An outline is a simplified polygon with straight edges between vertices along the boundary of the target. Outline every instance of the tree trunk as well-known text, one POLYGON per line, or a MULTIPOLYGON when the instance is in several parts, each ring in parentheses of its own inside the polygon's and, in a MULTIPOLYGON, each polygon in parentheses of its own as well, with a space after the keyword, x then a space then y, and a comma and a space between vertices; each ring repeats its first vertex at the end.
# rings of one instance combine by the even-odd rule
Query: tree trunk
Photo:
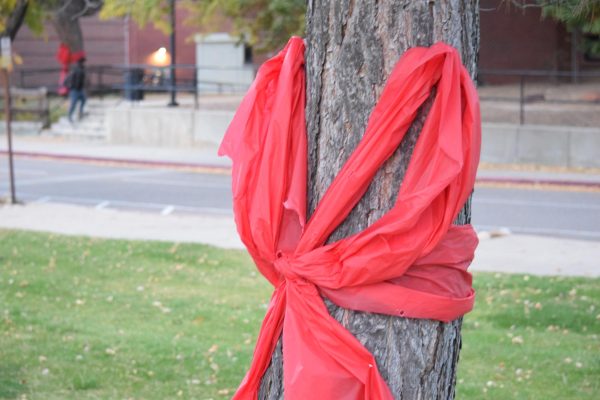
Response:
POLYGON ((84 45, 82 33, 80 25, 79 18, 93 15, 99 12, 104 2, 100 0, 93 1, 89 0, 62 0, 54 4, 53 2, 49 10, 51 15, 51 21, 56 32, 61 42, 67 45, 72 53, 83 51, 84 45))
MULTIPOLYGON (((307 49, 306 53, 307 99, 306 114, 309 145, 308 208, 311 214, 328 187, 362 137, 371 113, 395 64, 406 50, 415 46, 429 46, 441 40, 458 49, 471 76, 475 75, 479 42, 479 1, 454 0, 423 1, 373 0, 309 0, 307 11, 307 49)), ((343 309, 326 300, 330 314, 352 333, 375 356, 379 370, 396 399, 453 399, 455 393, 456 369, 461 343, 461 318, 449 323, 427 320, 410 319, 343 309)), ((380 218, 394 203, 419 133, 434 97, 434 93, 424 105, 397 151, 379 170, 367 192, 346 219, 330 237, 329 241, 337 240, 362 230, 380 218)), ((259 399, 283 399, 281 340, 261 384, 259 399)), ((455 220, 457 224, 470 223, 470 200, 455 220)))
POLYGON ((5 29, 4 31, 0 33, 0 36, 9 36, 12 42, 15 38, 21 26, 24 21, 25 17, 29 4, 28 0, 17 0, 16 4, 15 4, 13 9, 7 19, 5 29))

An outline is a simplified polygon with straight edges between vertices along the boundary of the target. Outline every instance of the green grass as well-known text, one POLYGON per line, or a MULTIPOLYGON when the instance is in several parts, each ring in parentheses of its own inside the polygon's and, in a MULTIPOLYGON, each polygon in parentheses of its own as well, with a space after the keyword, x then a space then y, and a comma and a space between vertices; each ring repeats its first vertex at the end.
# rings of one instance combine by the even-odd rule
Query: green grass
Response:
MULTIPOLYGON (((256 272, 250 259, 242 251, 225 251, 201 245, 174 245, 169 243, 116 241, 0 230, 0 399, 229 399, 248 366, 257 332, 271 292, 269 285, 256 272)), ((600 280, 568 278, 546 278, 499 274, 477 274, 475 281, 478 297, 475 310, 464 318, 463 348, 459 365, 458 399, 596 399, 600 390, 600 280)))
POLYGON ((465 316, 463 331, 463 347, 459 369, 458 399, 598 399, 600 394, 600 279, 553 277, 540 277, 524 275, 494 274, 476 274, 475 285, 478 295, 474 311, 465 316))
POLYGON ((0 231, 0 398, 19 398, 24 394, 30 399, 148 399, 229 397, 243 375, 251 356, 256 335, 270 295, 269 285, 255 273, 248 257, 242 251, 222 251, 207 246, 101 240, 19 232, 0 231))

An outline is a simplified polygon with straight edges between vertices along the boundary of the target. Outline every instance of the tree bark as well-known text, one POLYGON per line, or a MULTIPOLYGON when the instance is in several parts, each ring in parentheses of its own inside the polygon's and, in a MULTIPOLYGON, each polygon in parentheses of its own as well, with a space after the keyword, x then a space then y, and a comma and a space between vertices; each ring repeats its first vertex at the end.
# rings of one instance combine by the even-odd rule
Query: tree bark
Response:
MULTIPOLYGON (((406 50, 415 46, 429 46, 441 40, 458 49, 465 65, 473 78, 476 70, 479 41, 479 2, 464 0, 411 1, 385 0, 309 0, 307 11, 307 46, 306 55, 307 97, 306 114, 309 145, 308 209, 311 214, 332 181, 361 139, 372 111, 395 64, 406 50)), ((453 399, 455 393, 456 369, 461 343, 461 319, 445 323, 345 310, 326 300, 330 314, 352 333, 375 356, 379 370, 396 399, 453 399)), ((380 218, 394 203, 419 133, 434 97, 434 92, 425 104, 396 152, 379 170, 368 190, 347 218, 330 237, 329 241, 337 240, 362 230, 380 218)), ((282 399, 284 394, 281 340, 261 384, 259 399, 282 399)), ((470 200, 454 222, 460 224, 470 223, 470 200)))
POLYGON ((84 45, 82 33, 79 21, 79 18, 93 15, 101 10, 103 4, 103 0, 61 0, 55 3, 51 3, 49 11, 51 16, 50 20, 61 42, 67 45, 72 52, 78 52, 83 51, 84 45))
POLYGON ((24 21, 27 10, 29 6, 29 0, 18 0, 15 5, 11 13, 8 18, 4 32, 0 32, 0 36, 9 36, 12 42, 15 38, 21 26, 24 21))

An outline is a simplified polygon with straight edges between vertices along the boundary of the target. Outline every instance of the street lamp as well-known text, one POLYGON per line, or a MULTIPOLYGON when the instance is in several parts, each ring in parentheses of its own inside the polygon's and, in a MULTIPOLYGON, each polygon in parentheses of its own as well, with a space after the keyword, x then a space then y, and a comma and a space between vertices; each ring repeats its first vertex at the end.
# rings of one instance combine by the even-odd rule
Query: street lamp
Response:
POLYGON ((160 86, 162 87, 167 79, 170 81, 170 76, 167 69, 171 63, 171 57, 165 47, 160 47, 159 49, 153 52, 147 57, 146 62, 153 67, 152 72, 152 79, 151 81, 153 85, 160 86))
POLYGON ((176 54, 175 29, 176 28, 175 9, 175 0, 169 0, 170 6, 170 23, 171 27, 170 38, 170 51, 171 55, 170 70, 170 87, 171 99, 168 106, 178 106, 176 99, 176 70, 175 72, 176 54))
POLYGON ((149 64, 155 67, 165 67, 171 64, 171 57, 169 53, 165 47, 161 47, 152 53, 151 53, 147 60, 149 64))

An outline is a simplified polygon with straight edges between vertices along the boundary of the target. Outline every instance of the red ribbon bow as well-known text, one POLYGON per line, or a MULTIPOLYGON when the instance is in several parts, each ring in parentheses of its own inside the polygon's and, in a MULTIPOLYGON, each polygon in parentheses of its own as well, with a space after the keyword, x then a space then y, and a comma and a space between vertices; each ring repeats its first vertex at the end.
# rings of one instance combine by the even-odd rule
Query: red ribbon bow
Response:
POLYGON ((371 116, 363 138, 331 185, 307 223, 306 218, 306 198, 307 150, 305 120, 304 44, 301 38, 293 37, 278 55, 263 64, 226 133, 219 152, 233 159, 232 183, 236 224, 240 235, 261 272, 275 287, 258 339, 251 367, 235 395, 234 399, 256 399, 261 380, 279 338, 283 333, 284 387, 286 399, 393 399, 392 395, 379 373, 373 355, 328 313, 321 296, 327 297, 340 306, 357 310, 409 317, 450 321, 470 311, 473 305, 474 293, 467 268, 473 258, 478 239, 471 225, 455 226, 451 225, 473 189, 480 148, 480 118, 477 94, 456 50, 444 43, 408 50, 395 67, 371 116), (325 245, 325 241, 361 198, 377 170, 391 156, 434 86, 437 94, 419 138, 393 208, 365 230, 344 239, 325 245))

